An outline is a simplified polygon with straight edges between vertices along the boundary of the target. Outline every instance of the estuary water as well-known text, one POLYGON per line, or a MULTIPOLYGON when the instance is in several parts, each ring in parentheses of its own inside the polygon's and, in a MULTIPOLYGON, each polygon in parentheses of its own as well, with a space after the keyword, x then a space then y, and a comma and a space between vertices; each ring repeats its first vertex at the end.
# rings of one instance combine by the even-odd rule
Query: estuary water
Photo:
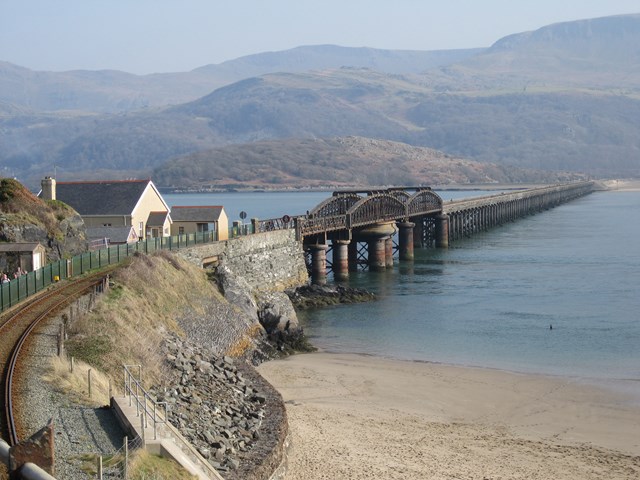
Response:
MULTIPOLYGON (((361 353, 401 359, 503 369, 517 372, 572 376, 587 380, 614 382, 636 393, 640 388, 640 192, 598 192, 539 214, 516 221, 452 244, 449 249, 416 249, 414 262, 398 264, 383 273, 361 272, 351 274, 349 285, 373 290, 379 296, 375 302, 335 307, 300 313, 300 322, 314 344, 322 349, 335 352, 361 353)), ((204 199, 193 195, 166 195, 169 205, 192 204, 224 204, 231 221, 237 217, 235 210, 246 210, 249 217, 270 218, 305 212, 325 198, 329 193, 310 192, 306 193, 283 193, 206 195, 204 199)), ((444 199, 473 196, 487 192, 439 192, 444 199)))

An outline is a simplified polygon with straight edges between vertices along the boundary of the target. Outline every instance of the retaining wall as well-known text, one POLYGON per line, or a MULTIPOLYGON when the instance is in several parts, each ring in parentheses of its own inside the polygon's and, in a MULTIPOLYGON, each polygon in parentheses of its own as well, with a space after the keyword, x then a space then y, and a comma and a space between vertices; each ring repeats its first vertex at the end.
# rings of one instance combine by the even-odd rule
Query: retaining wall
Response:
POLYGON ((224 241, 185 248, 174 253, 201 267, 209 265, 225 265, 235 274, 245 279, 252 288, 259 291, 281 291, 287 288, 298 286, 307 282, 308 276, 304 260, 302 245, 295 237, 295 231, 292 229, 254 234, 224 241))

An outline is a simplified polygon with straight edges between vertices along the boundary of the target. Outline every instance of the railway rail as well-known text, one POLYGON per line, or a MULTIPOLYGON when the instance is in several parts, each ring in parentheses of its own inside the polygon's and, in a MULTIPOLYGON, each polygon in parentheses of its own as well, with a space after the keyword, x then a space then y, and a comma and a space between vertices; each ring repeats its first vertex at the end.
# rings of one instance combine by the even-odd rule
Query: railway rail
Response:
POLYGON ((38 325, 41 321, 64 308, 79 297, 103 284, 105 278, 113 267, 96 273, 57 285, 48 291, 17 307, 0 318, 0 365, 2 369, 2 380, 4 392, 2 399, 2 409, 4 413, 0 422, 2 437, 12 446, 18 443, 22 438, 22 433, 14 415, 15 399, 15 384, 20 373, 20 354, 28 339, 30 334, 38 325))

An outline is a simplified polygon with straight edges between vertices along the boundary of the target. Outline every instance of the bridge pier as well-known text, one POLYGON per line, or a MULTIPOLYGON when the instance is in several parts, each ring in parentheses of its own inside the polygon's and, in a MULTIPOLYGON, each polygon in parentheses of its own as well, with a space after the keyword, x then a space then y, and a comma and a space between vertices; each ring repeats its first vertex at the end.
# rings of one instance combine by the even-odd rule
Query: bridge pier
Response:
MULTIPOLYGON (((397 222, 397 226, 399 230, 399 259, 402 261, 410 261, 414 259, 414 228, 416 224, 412 222, 397 222)), ((420 243, 422 243, 422 238, 420 243)))
POLYGON ((386 238, 385 239, 385 267, 388 268, 393 268, 393 240, 391 236, 390 236, 386 238))
POLYGON ((350 262, 349 248, 351 243, 349 240, 333 240, 332 243, 333 260, 332 267, 335 280, 345 280, 349 278, 350 262))
POLYGON ((437 248, 448 248, 449 244, 449 216, 444 214, 436 216, 436 235, 435 244, 437 248))
POLYGON ((354 240, 347 246, 348 252, 348 272, 358 272, 358 242, 354 240))
POLYGON ((326 284, 327 279, 326 260, 326 252, 328 249, 328 245, 318 244, 308 246, 311 253, 311 279, 313 284, 323 285, 326 284))
POLYGON ((368 263, 370 271, 382 271, 386 270, 386 245, 385 238, 376 238, 368 241, 368 263))
POLYGON ((391 222, 385 222, 372 225, 359 229, 354 232, 354 239, 368 242, 368 266, 371 271, 382 271, 389 267, 393 267, 393 245, 391 237, 396 231, 395 225, 391 222))

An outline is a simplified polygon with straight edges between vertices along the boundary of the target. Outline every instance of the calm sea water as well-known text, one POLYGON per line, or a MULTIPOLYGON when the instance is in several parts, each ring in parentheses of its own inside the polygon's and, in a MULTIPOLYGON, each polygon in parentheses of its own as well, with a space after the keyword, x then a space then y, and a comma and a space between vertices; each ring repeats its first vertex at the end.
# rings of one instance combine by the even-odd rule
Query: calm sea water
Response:
MULTIPOLYGON (((300 318, 306 332, 317 346, 330 351, 363 353, 405 359, 504 369, 513 371, 575 376, 586 379, 615 380, 633 386, 640 386, 640 192, 604 192, 596 193, 550 210, 452 244, 449 249, 417 249, 413 264, 396 264, 394 268, 382 273, 360 272, 351 276, 349 285, 370 289, 378 294, 378 300, 372 303, 340 306, 303 313, 300 318)), ((208 195, 202 200, 193 195, 166 195, 169 205, 192 204, 197 201, 223 203, 232 219, 243 209, 251 216, 269 218, 304 212, 326 197, 326 192, 284 193, 208 195)), ((480 192, 442 192, 445 199, 476 195, 480 192)))

